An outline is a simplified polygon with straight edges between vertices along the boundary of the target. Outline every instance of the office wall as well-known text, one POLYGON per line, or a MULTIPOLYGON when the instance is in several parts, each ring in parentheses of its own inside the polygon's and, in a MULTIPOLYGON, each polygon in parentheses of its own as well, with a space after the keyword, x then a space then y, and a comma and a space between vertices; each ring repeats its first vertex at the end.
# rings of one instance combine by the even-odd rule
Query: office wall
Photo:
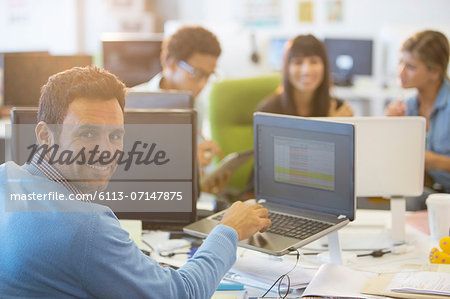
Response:
POLYGON ((313 8, 313 23, 298 23, 300 0, 279 0, 280 13, 279 24, 275 26, 244 26, 247 4, 251 3, 278 2, 259 0, 132 0, 128 1, 112 0, 0 0, 0 51, 19 51, 48 50, 56 54, 71 54, 79 52, 95 55, 101 53, 101 44, 100 40, 102 32, 129 31, 149 32, 155 30, 155 20, 160 24, 164 18, 170 17, 178 19, 165 27, 169 31, 184 23, 202 23, 218 34, 224 50, 219 65, 223 77, 242 77, 273 72, 267 61, 269 42, 272 37, 291 37, 300 33, 312 33, 318 36, 353 37, 373 38, 375 42, 375 77, 381 78, 382 74, 395 75, 396 53, 401 40, 411 33, 426 27, 439 29, 450 35, 449 0, 342 0, 343 10, 343 20, 339 22, 328 22, 326 16, 327 6, 330 0, 312 0, 313 8), (259 63, 255 64, 249 59, 253 53, 251 38, 252 33, 255 37, 257 54, 261 57, 259 63), (161 15, 155 16, 152 10, 161 11, 161 15), (78 22, 77 17, 83 21, 78 22))
POLYGON ((154 28, 154 19, 145 0, 120 1, 116 0, 0 0, 0 52, 45 50, 55 54, 64 54, 85 53, 95 55, 101 51, 100 39, 103 32, 152 32, 154 28))
POLYGON ((40 1, 30 0, 22 0, 18 1, 10 0, 0 0, 0 52, 27 51, 46 50, 63 54, 69 54, 75 52, 77 47, 76 4, 74 0, 44 0, 40 1))
POLYGON ((374 38, 374 69, 376 81, 383 81, 386 76, 392 78, 395 74, 395 70, 397 59, 397 50, 403 39, 414 32, 426 28, 436 29, 445 32, 450 38, 450 19, 448 15, 450 8, 450 0, 440 0, 342 0, 343 21, 330 23, 327 19, 327 10, 328 0, 312 0, 313 8, 313 23, 299 23, 299 3, 305 1, 295 0, 280 0, 280 21, 278 26, 244 26, 246 11, 246 3, 258 1, 226 0, 204 0, 184 1, 180 0, 180 17, 178 23, 201 23, 217 33, 224 47, 224 54, 219 63, 224 76, 231 77, 242 77, 271 72, 267 59, 269 42, 272 37, 290 37, 303 33, 312 33, 320 38, 331 37, 374 38), (260 64, 255 64, 250 61, 252 51, 250 37, 252 33, 256 35, 257 49, 262 58, 260 64))
MULTIPOLYGON (((325 17, 328 0, 311 0, 313 6, 314 22, 310 24, 304 23, 298 23, 299 3, 305 0, 279 0, 282 16, 280 29, 295 30, 300 28, 304 30, 346 32, 352 32, 366 34, 375 34, 381 26, 388 24, 418 25, 441 24, 450 24, 448 13, 450 5, 449 0, 393 0, 342 0, 344 21, 331 23, 327 22, 325 17)), ((228 21, 237 20, 245 14, 246 4, 252 1, 236 0, 179 0, 179 19, 184 20, 228 21)))

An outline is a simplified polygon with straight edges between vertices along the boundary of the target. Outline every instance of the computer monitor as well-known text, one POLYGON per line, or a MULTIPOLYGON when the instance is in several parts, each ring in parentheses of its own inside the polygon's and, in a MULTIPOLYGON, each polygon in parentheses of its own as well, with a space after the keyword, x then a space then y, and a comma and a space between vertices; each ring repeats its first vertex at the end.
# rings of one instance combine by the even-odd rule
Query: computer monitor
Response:
POLYGON ((272 38, 270 41, 269 47, 269 51, 268 62, 270 69, 277 71, 278 71, 282 70, 283 66, 283 54, 285 45, 288 40, 287 38, 272 38))
POLYGON ((425 119, 421 117, 329 117, 317 119, 350 123, 355 124, 356 138, 356 196, 381 196, 385 197, 406 196, 417 196, 423 193, 424 173, 425 129, 425 119))
POLYGON ((27 147, 35 143, 36 142, 35 127, 37 123, 37 117, 38 107, 14 107, 10 113, 12 126, 8 129, 7 127, 7 136, 10 135, 10 140, 9 138, 10 145, 6 147, 7 153, 7 157, 19 165, 21 165, 28 161, 30 153, 27 147))
POLYGON ((426 120, 422 117, 329 117, 317 119, 355 124, 356 176, 356 197, 371 196, 391 198, 392 224, 392 236, 395 241, 401 242, 405 241, 405 197, 418 196, 423 193, 424 179, 425 133, 426 120))
POLYGON ((38 53, 23 53, 3 53, 3 64, 0 66, 3 70, 3 93, 4 105, 20 107, 33 106, 37 106, 39 101, 41 87, 45 84, 50 76, 57 73, 71 68, 77 66, 86 66, 92 64, 92 56, 86 55, 62 56, 55 56, 49 55, 44 52, 38 53))
POLYGON ((131 89, 127 92, 125 108, 128 109, 193 109, 194 105, 194 100, 190 93, 177 91, 174 90, 157 92, 135 91, 131 89))
MULTIPOLYGON (((104 194, 121 194, 126 200, 119 201, 105 200, 100 203, 108 206, 114 211, 118 218, 142 220, 144 227, 159 227, 163 228, 172 227, 181 227, 194 221, 196 216, 196 201, 199 192, 198 188, 196 150, 196 111, 192 109, 186 110, 139 110, 125 110, 125 126, 124 153, 130 153, 138 140, 140 148, 146 143, 149 150, 146 155, 152 151, 152 157, 157 154, 159 150, 164 150, 167 158, 171 160, 166 165, 144 164, 132 164, 130 168, 126 170, 126 164, 120 165, 112 177, 104 194), (167 204, 171 200, 173 205, 167 204)), ((13 108, 11 114, 13 127, 11 132, 13 160, 22 165, 29 157, 30 151, 27 147, 35 143, 34 129, 36 122, 37 108, 13 108)))
POLYGON ((349 39, 325 38, 324 42, 327 52, 331 71, 333 78, 334 84, 337 85, 347 86, 352 85, 353 76, 356 75, 372 76, 373 52, 373 41, 370 39, 349 39))
POLYGON ((103 59, 103 67, 110 72, 116 75, 128 87, 132 87, 147 81, 162 70, 160 60, 161 47, 163 38, 162 34, 155 34, 155 35, 144 37, 124 35, 118 35, 108 36, 102 39, 103 59))

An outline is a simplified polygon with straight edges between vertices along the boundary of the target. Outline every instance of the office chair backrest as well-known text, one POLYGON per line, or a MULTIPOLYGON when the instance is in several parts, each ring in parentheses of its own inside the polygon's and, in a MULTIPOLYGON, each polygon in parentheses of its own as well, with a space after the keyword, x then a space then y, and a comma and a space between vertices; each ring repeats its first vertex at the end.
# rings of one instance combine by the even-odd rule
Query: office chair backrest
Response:
MULTIPOLYGON (((228 80, 215 83, 212 87, 210 95, 210 109, 209 111, 212 139, 217 141, 222 150, 225 155, 234 152, 246 150, 253 148, 253 113, 260 102, 269 95, 275 92, 280 83, 280 75, 228 80)), ((253 159, 245 164, 239 169, 233 173, 229 186, 241 191, 247 185, 253 164, 253 159)))

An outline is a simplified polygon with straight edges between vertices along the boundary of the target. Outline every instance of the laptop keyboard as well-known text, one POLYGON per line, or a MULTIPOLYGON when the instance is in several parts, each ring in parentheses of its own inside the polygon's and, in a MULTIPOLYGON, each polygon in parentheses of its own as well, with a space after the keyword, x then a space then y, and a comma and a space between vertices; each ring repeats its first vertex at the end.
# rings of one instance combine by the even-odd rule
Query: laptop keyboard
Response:
MULTIPOLYGON (((269 219, 271 219, 271 225, 268 231, 272 233, 289 237, 299 239, 305 239, 312 235, 313 235, 332 226, 332 224, 324 222, 300 217, 272 212, 269 212, 269 219)), ((221 220, 224 214, 223 213, 214 217, 213 219, 219 221, 221 220)))

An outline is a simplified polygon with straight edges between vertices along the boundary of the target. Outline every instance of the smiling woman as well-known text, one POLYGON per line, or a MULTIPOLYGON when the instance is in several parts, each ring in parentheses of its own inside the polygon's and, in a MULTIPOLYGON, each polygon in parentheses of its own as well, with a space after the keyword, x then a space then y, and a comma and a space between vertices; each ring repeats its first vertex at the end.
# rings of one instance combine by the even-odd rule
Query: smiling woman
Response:
POLYGON ((284 50, 283 73, 283 86, 273 95, 263 101, 257 109, 258 111, 302 116, 306 117, 313 116, 353 116, 353 109, 346 103, 338 99, 332 98, 329 93, 330 83, 330 78, 329 65, 324 44, 312 35, 301 35, 288 41, 284 50))

